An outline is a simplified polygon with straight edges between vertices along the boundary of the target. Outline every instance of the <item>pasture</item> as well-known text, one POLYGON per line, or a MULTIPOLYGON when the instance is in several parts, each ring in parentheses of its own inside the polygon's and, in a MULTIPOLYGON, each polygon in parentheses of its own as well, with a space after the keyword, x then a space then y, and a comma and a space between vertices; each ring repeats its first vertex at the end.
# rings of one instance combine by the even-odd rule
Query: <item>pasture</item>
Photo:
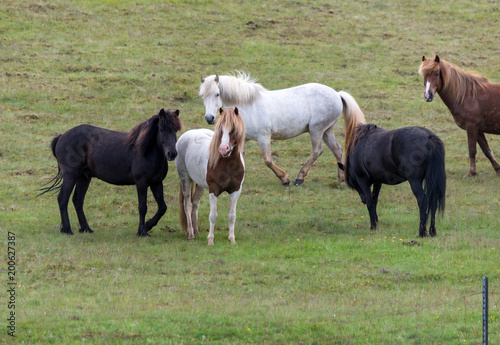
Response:
MULTIPOLYGON (((500 343, 500 179, 478 147, 476 178, 464 178, 469 166, 466 133, 457 126, 439 96, 431 103, 425 102, 423 81, 418 71, 422 56, 439 56, 465 69, 474 69, 494 82, 500 82, 500 3, 496 1, 415 2, 411 1, 274 1, 26 0, 2 0, 0 7, 0 217, 2 264, 0 274, 4 287, 0 294, 1 342, 21 344, 391 344, 479 344, 482 338, 481 277, 488 276, 490 283, 490 344, 500 343), (93 179, 86 196, 85 211, 94 234, 61 235, 57 195, 36 196, 40 188, 58 173, 50 147, 51 138, 83 123, 125 132, 163 109, 179 110, 184 129, 206 128, 205 109, 198 93, 201 76, 232 73, 238 69, 249 73, 268 89, 279 89, 315 81, 352 94, 369 122, 388 129, 422 125, 437 134, 445 144, 447 184, 445 214, 436 219, 437 237, 418 238, 419 210, 408 183, 381 187, 378 208, 378 230, 370 230, 368 211, 356 192, 337 182, 337 168, 334 156, 326 146, 301 187, 285 187, 264 164, 257 142, 248 142, 245 158, 246 172, 235 225, 236 246, 227 241, 229 196, 220 196, 214 246, 207 246, 209 204, 207 192, 202 199, 199 212, 200 235, 188 242, 178 220, 179 177, 171 161, 163 192, 169 209, 147 239, 137 237, 137 193, 134 186, 115 186, 93 179), (8 233, 15 234, 15 339, 8 335, 8 238, 8 233)), ((310 155, 311 146, 308 134, 289 140, 272 142, 273 160, 293 178, 310 155)), ((490 147, 500 158, 500 136, 487 135, 490 147)), ((333 131, 343 146, 342 116, 333 131)), ((75 231, 78 223, 72 203, 68 212, 75 231)), ((156 203, 148 192, 149 217, 155 211, 156 203)))

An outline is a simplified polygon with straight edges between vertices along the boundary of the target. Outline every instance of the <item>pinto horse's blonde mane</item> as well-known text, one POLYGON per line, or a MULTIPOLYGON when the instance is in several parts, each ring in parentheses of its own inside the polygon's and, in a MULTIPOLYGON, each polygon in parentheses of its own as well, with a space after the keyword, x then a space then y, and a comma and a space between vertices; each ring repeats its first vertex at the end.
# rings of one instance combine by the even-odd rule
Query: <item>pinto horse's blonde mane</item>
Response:
POLYGON ((234 108, 229 108, 224 110, 220 113, 220 117, 214 129, 214 134, 210 143, 209 150, 209 160, 208 165, 211 169, 215 168, 221 157, 219 150, 224 128, 229 129, 230 140, 234 140, 235 142, 232 154, 239 157, 244 145, 245 137, 245 129, 244 122, 240 115, 235 112, 234 108))
POLYGON ((213 75, 206 77, 204 81, 200 86, 199 95, 203 97, 216 93, 220 91, 220 96, 225 105, 242 105, 249 104, 259 97, 260 93, 267 90, 260 84, 256 82, 257 80, 244 72, 237 71, 237 75, 223 75, 219 76, 213 75), (218 77, 219 81, 218 83, 214 80, 218 77))
POLYGON ((456 104, 462 104, 468 95, 476 99, 478 90, 483 88, 490 82, 487 78, 474 71, 464 71, 454 64, 442 59, 434 60, 436 59, 425 59, 421 64, 419 68, 419 73, 424 77, 429 74, 438 72, 440 69, 443 83, 441 93, 444 93, 453 100, 456 104))

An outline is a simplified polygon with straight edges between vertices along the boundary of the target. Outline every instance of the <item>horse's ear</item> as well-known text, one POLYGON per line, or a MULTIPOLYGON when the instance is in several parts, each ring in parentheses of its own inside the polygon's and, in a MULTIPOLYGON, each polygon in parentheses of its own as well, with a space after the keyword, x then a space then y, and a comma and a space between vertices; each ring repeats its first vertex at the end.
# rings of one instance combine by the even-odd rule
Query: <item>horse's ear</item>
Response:
POLYGON ((219 81, 219 77, 217 74, 214 80, 217 84, 219 81))
POLYGON ((164 108, 163 108, 159 111, 158 115, 161 117, 164 117, 166 114, 164 108))
POLYGON ((178 109, 175 111, 175 113, 178 117, 179 116, 179 112, 180 113, 178 109))
POLYGON ((239 113, 239 112, 237 107, 234 108, 234 112, 237 116, 239 113))
POLYGON ((201 75, 201 79, 200 77, 201 81, 201 83, 204 83, 205 81, 205 77, 204 79, 201 75))
POLYGON ((343 171, 345 171, 344 166, 341 162, 337 162, 337 164, 340 170, 341 169, 343 171))
POLYGON ((435 62, 438 63, 440 62, 440 59, 438 55, 436 55, 435 58, 435 62))
POLYGON ((426 59, 425 55, 422 56, 422 61, 425 61, 426 59))
POLYGON ((222 114, 224 110, 222 109, 224 108, 220 107, 219 112, 221 114, 222 114))

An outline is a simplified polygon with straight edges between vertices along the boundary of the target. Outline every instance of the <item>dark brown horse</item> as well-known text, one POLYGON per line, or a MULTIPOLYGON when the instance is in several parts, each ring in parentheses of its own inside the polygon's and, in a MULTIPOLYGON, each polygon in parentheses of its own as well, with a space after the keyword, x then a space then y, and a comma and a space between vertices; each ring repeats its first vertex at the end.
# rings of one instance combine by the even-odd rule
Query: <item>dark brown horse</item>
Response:
POLYGON ((497 174, 500 175, 500 167, 488 145, 485 133, 500 134, 500 84, 490 83, 487 78, 476 73, 464 71, 455 65, 439 58, 437 54, 433 59, 426 59, 424 55, 418 72, 424 77, 425 92, 424 96, 427 102, 432 102, 435 92, 439 93, 441 98, 450 111, 457 125, 467 131, 470 168, 467 176, 477 175, 476 162, 476 141, 486 156, 490 161, 497 174))
POLYGON ((214 245, 214 228, 217 217, 217 201, 220 194, 227 192, 230 196, 230 200, 228 220, 229 228, 229 241, 234 244, 235 240, 234 229, 236 217, 236 207, 244 179, 245 169, 242 151, 244 146, 245 134, 245 129, 243 120, 239 114, 238 108, 229 108, 224 110, 220 107, 220 117, 213 131, 206 129, 190 130, 181 135, 177 144, 178 155, 175 161, 180 180, 179 205, 181 227, 188 233, 188 240, 194 239, 194 234, 198 232, 198 207, 205 188, 209 190, 210 206, 210 229, 208 237, 208 245, 214 245))
POLYGON ((420 214, 419 237, 427 236, 426 225, 430 215, 430 221, 429 235, 436 236, 435 214, 438 209, 444 212, 446 183, 445 162, 445 152, 443 143, 436 135, 429 130, 421 127, 406 127, 393 130, 385 130, 372 124, 354 123, 346 124, 346 138, 352 138, 346 146, 345 164, 337 163, 345 173, 347 185, 358 192, 362 201, 367 207, 370 217, 371 229, 376 229, 378 224, 378 217, 376 211, 378 197, 382 184, 394 185, 408 181, 417 200, 420 214))
POLYGON ((158 114, 139 124, 129 132, 119 132, 88 125, 79 125, 54 138, 51 144, 52 151, 58 162, 58 173, 51 186, 44 188, 41 194, 59 189, 58 201, 62 221, 61 232, 69 235, 73 235, 70 224, 67 207, 71 193, 74 188, 73 201, 80 225, 80 232, 92 233, 83 210, 85 196, 92 178, 96 177, 108 183, 118 185, 136 185, 139 203, 139 221, 138 236, 149 236, 148 231, 156 225, 167 209, 163 194, 163 181, 168 171, 168 161, 174 160, 177 155, 176 147, 177 133, 181 128, 178 109, 174 112, 161 109, 158 114), (147 190, 149 186, 158 205, 157 213, 145 223, 145 218, 147 211, 147 190))

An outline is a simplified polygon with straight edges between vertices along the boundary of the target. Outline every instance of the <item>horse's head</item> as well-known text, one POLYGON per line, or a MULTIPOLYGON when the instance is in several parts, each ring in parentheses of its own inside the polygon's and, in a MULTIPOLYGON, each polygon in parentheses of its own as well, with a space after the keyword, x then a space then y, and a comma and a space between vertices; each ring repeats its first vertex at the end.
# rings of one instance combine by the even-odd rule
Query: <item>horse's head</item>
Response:
POLYGON ((217 111, 221 108, 223 104, 220 96, 219 77, 218 75, 212 75, 206 78, 201 78, 200 92, 198 93, 202 96, 205 107, 206 108, 205 119, 208 124, 214 124, 215 122, 217 111))
POLYGON ((209 165, 213 167, 215 166, 220 158, 225 158, 237 156, 240 154, 243 149, 245 137, 245 129, 244 122, 239 113, 238 108, 232 108, 224 109, 220 108, 219 111, 220 118, 217 123, 214 129, 214 135, 210 144, 210 161, 209 165))
POLYGON ((422 62, 419 68, 419 72, 424 78, 424 82, 425 90, 424 97, 427 102, 431 102, 433 100, 435 92, 439 92, 442 88, 442 80, 440 66, 440 59, 437 54, 434 59, 426 59, 424 55, 422 58, 422 62))
POLYGON ((222 157, 228 157, 233 151, 235 147, 239 146, 243 143, 244 137, 244 125, 242 120, 239 114, 238 107, 233 108, 229 108, 225 110, 221 108, 219 110, 220 116, 219 123, 221 124, 218 129, 222 131, 221 141, 218 149, 222 157))
POLYGON ((179 118, 179 110, 172 111, 168 110, 166 111, 162 108, 158 114, 159 119, 158 126, 158 133, 157 137, 158 143, 162 146, 165 153, 165 156, 168 161, 171 161, 175 159, 177 155, 176 145, 177 139, 177 132, 182 128, 182 124, 179 118))

